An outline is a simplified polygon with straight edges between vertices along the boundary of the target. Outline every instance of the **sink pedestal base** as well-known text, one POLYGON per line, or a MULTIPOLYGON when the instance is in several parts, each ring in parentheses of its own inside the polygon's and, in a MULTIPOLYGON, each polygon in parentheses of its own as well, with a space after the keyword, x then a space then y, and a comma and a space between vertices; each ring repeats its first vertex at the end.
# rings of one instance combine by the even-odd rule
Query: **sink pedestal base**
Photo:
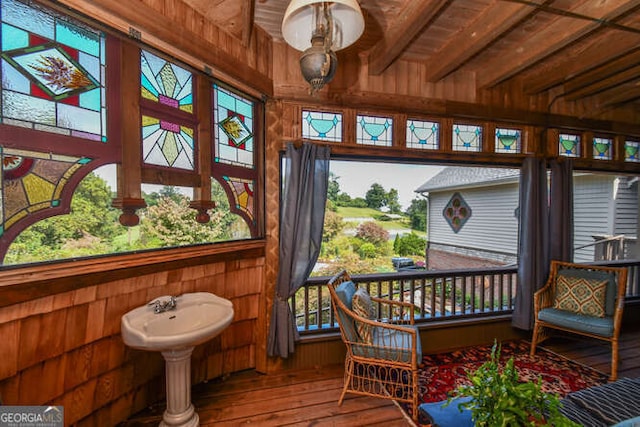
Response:
POLYGON ((194 347, 177 350, 163 351, 162 354, 165 360, 166 378, 166 393, 167 407, 163 415, 163 419, 159 426, 162 427, 197 427, 200 425, 198 416, 191 401, 191 357, 194 347))

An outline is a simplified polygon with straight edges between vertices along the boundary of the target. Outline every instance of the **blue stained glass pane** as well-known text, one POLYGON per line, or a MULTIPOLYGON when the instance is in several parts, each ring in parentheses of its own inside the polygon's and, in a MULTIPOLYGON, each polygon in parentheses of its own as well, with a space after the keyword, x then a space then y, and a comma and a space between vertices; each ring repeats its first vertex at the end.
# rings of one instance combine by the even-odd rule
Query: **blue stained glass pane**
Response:
POLYGON ((356 142, 360 144, 382 146, 392 146, 393 130, 393 119, 386 117, 378 117, 357 115, 356 134, 356 142))
POLYGON ((28 42, 29 38, 28 33, 13 26, 4 24, 2 26, 2 49, 3 51, 16 49, 21 48, 28 46, 28 42))
POLYGON ((64 44, 97 57, 100 55, 100 48, 99 37, 95 34, 91 34, 80 28, 65 22, 57 21, 56 30, 56 40, 64 44))
POLYGON ((436 122, 407 119, 406 144, 407 148, 428 149, 439 149, 439 123, 436 122))
POLYGON ((99 88, 79 95, 79 103, 81 107, 97 111, 100 111, 101 107, 101 91, 99 88))
POLYGON ((141 85, 155 96, 158 97, 159 93, 154 84, 147 77, 147 73, 143 72, 141 75, 141 85))
POLYGON ((217 95, 218 105, 221 107, 225 108, 229 110, 234 110, 235 112, 236 105, 235 100, 232 96, 221 90, 217 90, 218 97, 217 95))
POLYGON ((454 124, 453 128, 452 143, 453 149, 457 151, 465 151, 480 152, 482 148, 482 126, 468 125, 454 124))
POLYGON ((4 0, 1 2, 2 8, 2 18, 3 22, 11 24, 19 28, 35 33, 52 40, 55 38, 54 17, 42 11, 36 7, 32 7, 28 5, 15 0, 4 0))
POLYGON ((27 94, 30 92, 30 81, 22 74, 16 69, 7 63, 6 61, 2 60, 2 85, 3 89, 7 89, 27 94))
POLYGON ((497 128, 495 132, 495 151, 499 153, 521 153, 521 131, 518 129, 513 129, 497 128))
POLYGON ((319 112, 302 110, 302 137, 306 139, 311 139, 328 141, 333 142, 338 142, 342 141, 342 114, 330 112, 319 112))
POLYGON ((92 56, 79 52, 78 63, 97 80, 100 80, 101 70, 102 70, 99 58, 95 56, 92 56))
POLYGON ((580 157, 580 136, 571 134, 559 134, 559 155, 570 157, 580 157))
POLYGON ((214 83, 213 87, 214 105, 214 118, 215 152, 214 162, 220 162, 254 169, 254 152, 253 129, 253 105, 247 99, 226 90, 214 83))

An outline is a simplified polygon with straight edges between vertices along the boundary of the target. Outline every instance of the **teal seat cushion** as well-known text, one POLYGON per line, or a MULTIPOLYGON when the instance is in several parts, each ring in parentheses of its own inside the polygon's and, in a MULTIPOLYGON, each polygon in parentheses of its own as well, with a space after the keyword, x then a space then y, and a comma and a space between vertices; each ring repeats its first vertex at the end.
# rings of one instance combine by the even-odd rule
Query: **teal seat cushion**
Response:
POLYGON ((353 297, 357 290, 354 282, 349 280, 341 283, 336 289, 336 294, 345 305, 351 310, 352 308, 352 301, 353 297))
POLYGON ((615 309, 615 302, 617 294, 617 285, 615 272, 613 273, 602 271, 595 271, 584 269, 578 269, 564 268, 558 270, 558 276, 574 277, 597 281, 601 281, 605 280, 608 282, 605 295, 605 316, 613 316, 615 309))
POLYGON ((639 417, 635 417, 618 423, 611 427, 640 427, 640 415, 639 417))
POLYGON ((590 333, 605 337, 611 337, 613 334, 613 317, 606 317, 602 318, 577 314, 572 312, 553 308, 546 308, 539 311, 538 318, 542 321, 548 322, 559 326, 578 331, 590 333))
MULTIPOLYGON (((373 332, 373 337, 371 345, 360 345, 352 347, 355 355, 363 357, 397 361, 407 363, 411 363, 411 334, 400 331, 381 328, 375 328, 373 332)), ((417 364, 422 360, 422 348, 419 330, 416 325, 404 325, 402 326, 416 330, 416 350, 417 364)))
MULTIPOLYGON (((350 342, 354 342, 358 341, 358 337, 355 325, 353 320, 349 315, 339 308, 337 308, 339 319, 344 331, 345 339, 350 342)), ((345 281, 338 286, 335 290, 338 297, 351 311, 352 308, 352 302, 353 296, 356 292, 356 285, 351 281, 345 281)))
POLYGON ((427 423, 431 424, 434 427, 473 427, 475 424, 472 419, 472 415, 470 409, 459 409, 459 404, 469 401, 470 397, 456 398, 452 399, 449 405, 445 405, 447 401, 444 401, 420 404, 419 408, 421 419, 425 418, 427 423))

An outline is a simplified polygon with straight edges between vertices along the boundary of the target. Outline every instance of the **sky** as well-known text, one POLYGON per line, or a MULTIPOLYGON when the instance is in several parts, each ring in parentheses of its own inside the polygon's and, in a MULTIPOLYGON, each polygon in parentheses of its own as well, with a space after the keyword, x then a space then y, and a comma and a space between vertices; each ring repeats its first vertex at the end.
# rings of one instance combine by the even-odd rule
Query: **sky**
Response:
POLYGON ((393 188, 398 191, 399 201, 403 211, 409 207, 413 199, 421 197, 414 190, 444 168, 440 166, 405 164, 363 162, 359 161, 342 161, 330 160, 330 171, 337 176, 341 192, 347 193, 351 198, 360 197, 364 198, 366 193, 374 183, 380 184, 387 192, 393 188))

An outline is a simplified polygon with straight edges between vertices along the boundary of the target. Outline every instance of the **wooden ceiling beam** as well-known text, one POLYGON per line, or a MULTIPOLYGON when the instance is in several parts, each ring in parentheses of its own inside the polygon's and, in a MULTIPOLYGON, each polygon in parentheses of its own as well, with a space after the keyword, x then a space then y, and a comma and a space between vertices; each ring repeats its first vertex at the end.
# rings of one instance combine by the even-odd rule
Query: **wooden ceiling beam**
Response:
POLYGON ((578 19, 571 17, 561 17, 545 28, 540 29, 523 43, 519 45, 517 50, 510 52, 503 62, 495 63, 478 73, 478 86, 485 88, 492 87, 504 81, 575 42, 582 37, 601 28, 604 24, 602 22, 614 21, 637 7, 637 0, 627 0, 615 2, 585 2, 570 12, 584 16, 591 16, 594 20, 578 19))
POLYGON ((243 46, 247 47, 250 45, 253 32, 255 13, 255 0, 244 0, 242 3, 242 10, 241 14, 243 23, 242 24, 242 42, 243 46))
MULTIPOLYGON (((435 82, 447 76, 458 68, 524 19, 536 10, 530 5, 514 3, 505 3, 498 1, 488 7, 467 27, 462 29, 442 48, 428 59, 430 66, 426 76, 427 81, 435 82)), ((534 0, 530 3, 539 4, 548 3, 552 0, 534 0)))
POLYGON ((614 106, 630 102, 635 100, 640 99, 640 79, 636 79, 636 80, 620 86, 601 95, 601 99, 605 100, 601 103, 602 108, 614 107, 614 106))
POLYGON ((605 65, 637 50, 640 39, 638 35, 616 31, 603 31, 594 42, 586 43, 562 58, 562 60, 555 62, 553 66, 538 70, 535 74, 528 76, 523 83, 523 89, 528 94, 537 94, 562 84, 569 79, 576 77, 581 73, 589 72, 605 65), (615 49, 610 48, 615 45, 615 49))
POLYGON ((432 21, 436 17, 447 7, 452 0, 413 0, 408 2, 406 6, 397 17, 393 18, 393 23, 387 31, 383 39, 370 49, 368 56, 369 72, 370 75, 379 75, 397 59, 397 58, 409 45, 432 21))
POLYGON ((567 95, 566 100, 574 100, 600 92, 612 86, 620 84, 636 78, 640 73, 640 48, 633 53, 615 59, 608 63, 566 81, 564 85, 564 91, 567 95))

